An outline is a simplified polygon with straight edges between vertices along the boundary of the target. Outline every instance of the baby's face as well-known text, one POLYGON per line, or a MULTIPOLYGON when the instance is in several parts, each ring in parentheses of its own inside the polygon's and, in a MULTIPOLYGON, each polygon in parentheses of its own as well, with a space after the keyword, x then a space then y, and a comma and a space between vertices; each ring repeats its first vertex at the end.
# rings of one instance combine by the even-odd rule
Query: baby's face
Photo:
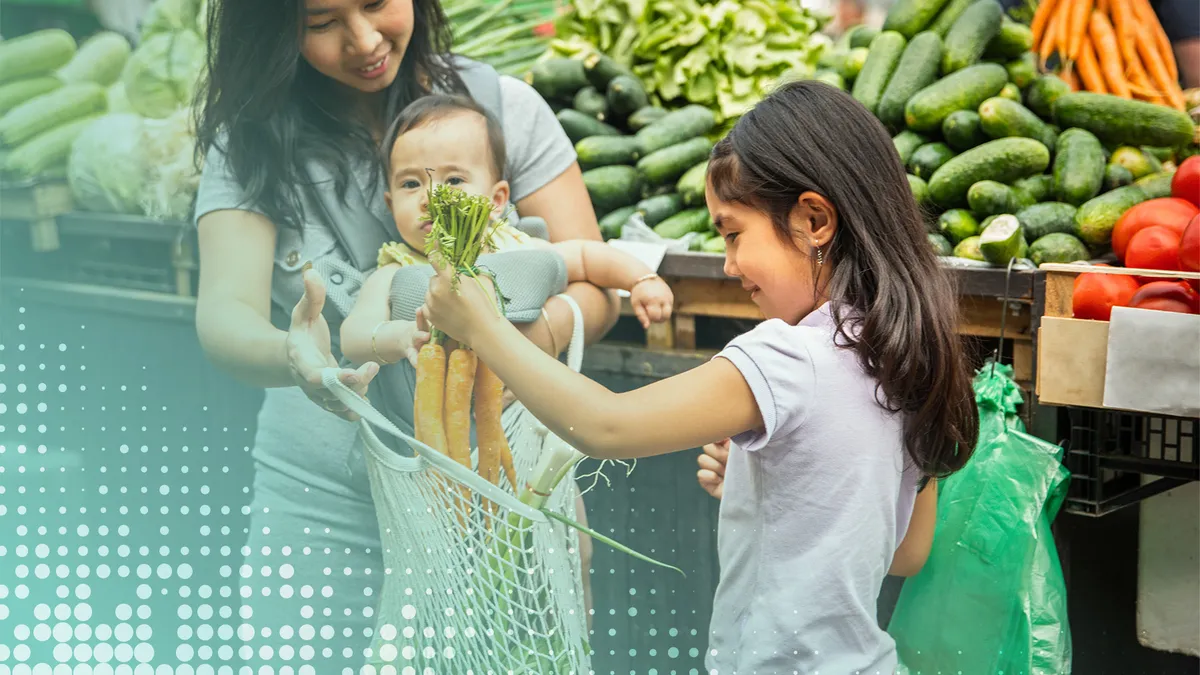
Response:
POLYGON ((389 181, 388 202, 400 236, 411 247, 421 252, 432 223, 426 220, 430 182, 448 184, 473 195, 489 195, 498 213, 508 202, 508 186, 495 175, 490 154, 486 122, 481 116, 469 111, 455 111, 411 130, 400 136, 393 146, 390 163, 392 171, 389 181))

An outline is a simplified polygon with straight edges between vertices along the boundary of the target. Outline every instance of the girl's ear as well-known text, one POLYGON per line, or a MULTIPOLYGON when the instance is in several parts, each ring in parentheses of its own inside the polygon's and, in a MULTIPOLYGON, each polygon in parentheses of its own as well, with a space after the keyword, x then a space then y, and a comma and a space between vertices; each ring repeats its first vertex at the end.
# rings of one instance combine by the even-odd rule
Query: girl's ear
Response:
POLYGON ((499 214, 507 205, 510 198, 510 187, 506 180, 501 180, 495 184, 492 190, 492 199, 493 207, 499 214))
POLYGON ((833 240, 838 226, 838 214, 836 209, 828 199, 816 192, 806 191, 799 196, 791 214, 792 230, 799 244, 815 248, 823 247, 833 240))

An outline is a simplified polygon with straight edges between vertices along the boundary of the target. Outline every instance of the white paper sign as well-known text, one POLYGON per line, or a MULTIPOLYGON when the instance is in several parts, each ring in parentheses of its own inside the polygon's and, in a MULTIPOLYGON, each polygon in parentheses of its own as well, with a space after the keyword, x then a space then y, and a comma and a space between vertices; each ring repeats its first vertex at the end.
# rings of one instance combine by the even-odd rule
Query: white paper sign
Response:
POLYGON ((1200 417, 1200 315, 1121 307, 1114 307, 1110 321, 1103 405, 1107 407, 1185 417, 1200 417))

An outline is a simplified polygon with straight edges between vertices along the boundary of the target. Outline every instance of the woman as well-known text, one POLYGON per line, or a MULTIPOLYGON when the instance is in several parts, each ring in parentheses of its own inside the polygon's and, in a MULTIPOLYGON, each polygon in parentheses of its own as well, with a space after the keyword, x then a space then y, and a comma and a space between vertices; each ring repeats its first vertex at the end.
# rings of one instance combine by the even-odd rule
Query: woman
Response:
MULTIPOLYGON (((508 153, 512 199, 521 215, 544 218, 552 240, 600 237, 573 149, 547 105, 526 84, 461 60, 443 60, 451 39, 438 0, 257 0, 213 3, 209 18, 209 78, 198 115, 200 147, 207 157, 196 209, 201 261, 196 330, 211 361, 242 380, 267 389, 255 439, 255 489, 242 583, 243 657, 275 667, 320 662, 319 672, 339 673, 359 666, 373 624, 372 609, 382 578, 379 534, 362 456, 351 452, 356 427, 344 418, 350 415, 320 387, 320 369, 337 363, 336 325, 345 314, 345 304, 392 228, 384 199, 378 144, 390 116, 416 97, 431 91, 497 92, 508 153)), ((579 283, 567 291, 583 308, 589 342, 604 334, 616 319, 616 296, 579 283)), ((545 349, 568 344, 573 318, 564 301, 550 300, 546 320, 524 325, 525 334, 545 349)), ((373 363, 355 370, 343 369, 342 379, 362 393, 378 368, 373 363)))

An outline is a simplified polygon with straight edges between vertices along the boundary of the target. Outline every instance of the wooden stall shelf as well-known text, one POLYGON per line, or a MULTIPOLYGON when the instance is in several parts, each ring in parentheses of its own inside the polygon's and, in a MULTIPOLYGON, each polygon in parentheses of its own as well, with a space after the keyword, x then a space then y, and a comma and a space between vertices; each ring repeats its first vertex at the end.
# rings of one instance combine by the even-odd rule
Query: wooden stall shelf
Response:
POLYGON ((28 223, 30 246, 34 252, 56 251, 60 245, 56 216, 72 211, 74 204, 69 186, 65 180, 32 180, 0 185, 0 220, 21 221, 28 223))

